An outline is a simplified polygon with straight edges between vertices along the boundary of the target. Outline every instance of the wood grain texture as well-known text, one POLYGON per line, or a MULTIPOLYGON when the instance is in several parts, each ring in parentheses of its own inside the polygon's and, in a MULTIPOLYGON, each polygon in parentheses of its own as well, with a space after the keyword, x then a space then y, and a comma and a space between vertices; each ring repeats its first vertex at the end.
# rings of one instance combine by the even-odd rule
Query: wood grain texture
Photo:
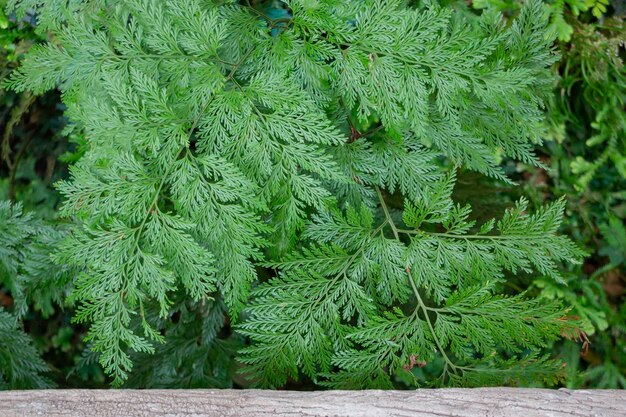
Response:
POLYGON ((609 390, 579 391, 501 388, 479 389, 447 389, 407 391, 340 391, 306 392, 254 390, 74 390, 18 391, 0 392, 0 417, 240 417, 343 417, 352 416, 392 417, 501 417, 626 417, 626 391, 609 390))

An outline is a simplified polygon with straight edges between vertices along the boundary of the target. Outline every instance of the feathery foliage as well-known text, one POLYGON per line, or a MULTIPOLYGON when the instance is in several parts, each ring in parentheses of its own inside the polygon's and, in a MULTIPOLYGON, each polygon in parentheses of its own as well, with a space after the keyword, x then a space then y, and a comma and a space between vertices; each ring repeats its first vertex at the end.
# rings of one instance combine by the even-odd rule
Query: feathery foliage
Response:
POLYGON ((59 86, 74 131, 85 135, 84 152, 59 190, 66 197, 61 213, 76 224, 53 257, 58 265, 77 270, 70 299, 78 305, 75 320, 91 325, 87 339, 116 386, 129 379, 134 358, 149 367, 148 353, 182 358, 138 375, 164 381, 181 373, 193 384, 211 383, 225 357, 230 359, 240 340, 215 337, 228 318, 252 344, 240 351, 245 373, 261 384, 278 387, 301 372, 318 383, 335 387, 392 386, 391 375, 407 372, 417 363, 444 360, 443 372, 435 382, 472 385, 558 378, 559 365, 540 355, 541 348, 577 325, 567 319, 567 308, 545 300, 499 295, 507 273, 540 273, 560 283, 559 262, 575 261, 583 255, 567 238, 556 235, 564 204, 559 201, 528 215, 524 199, 499 219, 475 228, 469 207, 454 204, 450 197, 455 180, 453 164, 510 183, 499 164, 503 156, 541 167, 532 150, 542 137, 544 95, 554 81, 548 68, 555 60, 541 2, 530 0, 510 27, 494 12, 474 21, 443 7, 410 8, 400 1, 360 0, 281 1, 286 17, 275 18, 250 2, 186 0, 68 1, 13 0, 8 3, 18 14, 35 7, 42 28, 56 34, 48 45, 36 47, 6 84, 18 91, 40 92, 59 86), (277 268, 278 274, 257 287, 258 274, 277 268), (184 344, 187 337, 202 338, 198 345, 184 344), (214 349, 207 358, 198 349, 214 349))
POLYGON ((50 370, 41 358, 30 337, 21 330, 18 319, 26 313, 28 304, 32 303, 45 315, 51 313, 53 303, 59 303, 62 296, 61 292, 67 284, 68 274, 62 268, 54 267, 50 269, 49 256, 53 242, 58 242, 61 232, 48 225, 36 220, 29 214, 24 215, 19 205, 12 206, 5 202, 0 202, 0 233, 3 239, 3 244, 0 248, 0 282, 10 290, 13 298, 13 315, 0 308, 0 388, 17 389, 30 389, 51 387, 51 383, 43 374, 50 370))
MULTIPOLYGON (((554 97, 549 106, 547 146, 540 151, 555 169, 548 174, 536 170, 529 176, 525 175, 525 191, 534 204, 541 204, 552 195, 568 195, 567 214, 562 230, 572 236, 591 253, 584 264, 574 268, 565 277, 568 284, 567 289, 539 277, 533 281, 544 297, 559 299, 572 306, 572 313, 583 321, 580 341, 556 343, 553 352, 564 359, 568 366, 566 386, 572 389, 586 387, 618 388, 626 386, 626 353, 623 335, 626 313, 624 298, 624 266, 621 255, 624 251, 622 223, 626 217, 625 171, 626 153, 624 107, 625 92, 623 56, 626 31, 624 2, 583 0, 545 2, 552 15, 552 26, 558 26, 561 59, 553 68, 561 77, 554 90, 554 97)), ((504 2, 487 0, 479 2, 484 6, 508 9, 504 12, 513 14, 523 2, 517 0, 504 2)))
POLYGON ((58 242, 63 240, 67 232, 64 228, 47 223, 34 217, 32 213, 23 213, 20 204, 12 205, 7 202, 0 202, 0 233, 3 238, 3 245, 0 249, 0 282, 11 292, 13 303, 13 311, 19 317, 25 316, 31 304, 45 316, 51 315, 55 306, 63 303, 64 293, 75 273, 71 268, 55 265, 50 262, 50 256, 58 242))
POLYGON ((566 324, 567 309, 523 296, 508 297, 496 294, 497 284, 505 280, 505 271, 538 272, 559 281, 556 261, 571 261, 582 254, 568 239, 554 234, 559 225, 564 202, 559 201, 532 214, 526 214, 526 203, 523 199, 500 220, 484 223, 474 235, 467 232, 474 227, 468 207, 454 206, 450 196, 453 180, 451 176, 431 191, 420 206, 407 204, 401 223, 392 216, 380 192, 381 217, 363 206, 360 210, 350 209, 344 214, 337 210, 316 216, 304 232, 311 245, 271 266, 280 269, 281 275, 254 291, 254 301, 249 310, 251 318, 240 326, 241 332, 256 343, 243 350, 243 362, 249 365, 249 371, 267 386, 282 386, 286 377, 297 377, 297 366, 311 378, 329 377, 322 383, 335 388, 388 388, 393 386, 388 374, 407 372, 412 359, 429 364, 439 354, 446 364, 440 381, 466 384, 473 379, 477 385, 511 383, 522 371, 535 374, 534 379, 553 379, 557 365, 535 357, 535 352, 572 327, 566 324), (520 362, 504 360, 496 354, 519 355, 520 362), (443 232, 429 231, 436 225, 442 226, 443 232), (331 373, 333 365, 341 370, 331 373))
POLYGON ((45 362, 41 359, 29 336, 22 331, 19 327, 18 320, 13 316, 0 308, 0 332, 2 335, 0 342, 0 389, 40 389, 53 387, 51 383, 43 374, 49 371, 49 369, 45 362))

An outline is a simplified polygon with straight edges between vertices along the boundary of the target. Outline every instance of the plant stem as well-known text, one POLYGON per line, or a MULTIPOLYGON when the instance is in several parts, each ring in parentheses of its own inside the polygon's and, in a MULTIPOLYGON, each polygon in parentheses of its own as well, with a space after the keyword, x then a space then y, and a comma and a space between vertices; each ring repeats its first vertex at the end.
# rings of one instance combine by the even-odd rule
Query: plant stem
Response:
POLYGON ((442 237, 458 239, 474 239, 485 240, 508 239, 513 239, 517 237, 513 235, 500 235, 496 236, 492 235, 459 235, 448 233, 443 233, 429 232, 421 230, 403 229, 397 229, 398 232, 402 234, 423 235, 437 236, 442 237))
MULTIPOLYGON (((460 368, 452 362, 446 353, 444 347, 437 337, 434 327, 428 313, 429 309, 424 302, 415 283, 410 266, 406 264, 405 269, 410 284, 417 301, 418 307, 421 311, 432 335, 433 339, 447 366, 448 366, 454 371, 460 368)), ((400 242, 398 233, 399 231, 392 219, 386 203, 379 188, 375 186, 380 202, 380 203, 386 218, 386 223, 389 224, 394 234, 396 240, 400 242)), ((447 371, 447 367, 446 369, 442 375, 447 371)))

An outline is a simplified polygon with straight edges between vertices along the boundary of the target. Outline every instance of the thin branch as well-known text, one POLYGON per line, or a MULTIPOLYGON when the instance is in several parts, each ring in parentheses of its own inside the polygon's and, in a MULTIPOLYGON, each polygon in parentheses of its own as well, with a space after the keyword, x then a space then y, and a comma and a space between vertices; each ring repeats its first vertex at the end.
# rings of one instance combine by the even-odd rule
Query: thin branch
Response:
MULTIPOLYGON (((428 313, 429 309, 424 302, 415 283, 410 266, 406 264, 405 269, 410 285, 418 303, 418 307, 421 311, 432 335, 433 339, 447 366, 448 366, 454 371, 461 368, 452 362, 445 351, 444 347, 437 337, 434 327, 428 313)), ((377 193, 386 218, 386 223, 389 224, 394 234, 396 240, 400 242, 398 230, 392 218, 379 188, 375 187, 377 193)), ((443 372, 447 372, 447 367, 443 372)))

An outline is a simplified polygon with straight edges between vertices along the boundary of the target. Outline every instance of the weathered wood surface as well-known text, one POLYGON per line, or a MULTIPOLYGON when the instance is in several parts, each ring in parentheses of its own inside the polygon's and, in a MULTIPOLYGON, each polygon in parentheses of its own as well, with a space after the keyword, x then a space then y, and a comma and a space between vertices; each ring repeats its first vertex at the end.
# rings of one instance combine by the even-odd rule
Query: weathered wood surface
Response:
POLYGON ((406 391, 342 391, 308 392, 249 390, 61 390, 35 391, 9 391, 0 393, 0 417, 121 417, 273 417, 345 416, 400 417, 536 417, 626 417, 626 391, 606 390, 581 391, 499 388, 486 389, 449 389, 406 391))

